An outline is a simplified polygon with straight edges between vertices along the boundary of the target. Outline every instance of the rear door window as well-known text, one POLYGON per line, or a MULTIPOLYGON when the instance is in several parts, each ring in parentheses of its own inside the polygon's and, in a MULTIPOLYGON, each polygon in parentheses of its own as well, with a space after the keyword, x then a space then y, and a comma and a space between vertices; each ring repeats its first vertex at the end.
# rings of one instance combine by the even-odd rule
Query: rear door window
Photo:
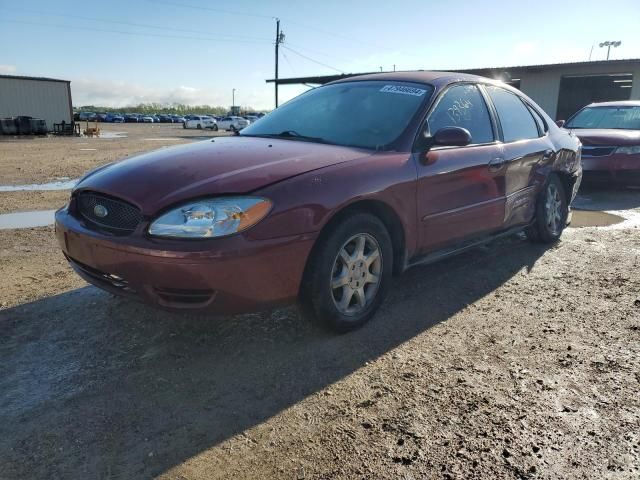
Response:
POLYGON ((536 122, 528 108, 518 96, 502 88, 493 86, 487 86, 486 89, 497 111, 503 133, 505 143, 521 140, 537 138, 540 136, 536 122))
POLYGON ((440 129, 444 127, 459 127, 467 129, 471 135, 473 144, 488 143, 494 141, 494 135, 488 109, 482 96, 476 85, 470 84, 456 85, 448 89, 440 99, 430 115, 428 121, 429 132, 432 137, 440 129))

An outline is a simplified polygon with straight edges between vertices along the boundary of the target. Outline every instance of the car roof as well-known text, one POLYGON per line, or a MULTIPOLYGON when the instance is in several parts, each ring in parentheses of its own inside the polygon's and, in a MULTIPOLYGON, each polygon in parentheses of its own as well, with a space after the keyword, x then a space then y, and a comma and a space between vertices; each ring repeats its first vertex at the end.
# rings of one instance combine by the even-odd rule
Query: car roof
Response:
POLYGON ((468 81, 488 83, 494 83, 494 81, 485 77, 469 74, 441 71, 409 71, 405 72, 389 72, 360 75, 349 77, 331 82, 329 84, 343 83, 353 81, 373 80, 394 81, 435 84, 441 85, 461 81, 468 81))
POLYGON ((586 106, 591 107, 614 106, 640 106, 640 100, 628 100, 624 101, 620 101, 598 102, 594 102, 586 106))

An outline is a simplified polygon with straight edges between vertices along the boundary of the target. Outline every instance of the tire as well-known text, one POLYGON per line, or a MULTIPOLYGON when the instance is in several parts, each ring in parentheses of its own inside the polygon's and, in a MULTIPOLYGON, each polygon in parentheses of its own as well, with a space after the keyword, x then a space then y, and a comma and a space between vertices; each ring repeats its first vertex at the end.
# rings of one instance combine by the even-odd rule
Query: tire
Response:
POLYGON ((183 129, 184 129, 188 128, 186 126, 186 122, 183 122, 183 129))
POLYGON ((199 130, 203 129, 202 128, 201 124, 197 124, 197 129, 199 130))
POLYGON ((218 131, 218 127, 216 123, 212 128, 214 132, 215 130, 216 132, 218 131))
POLYGON ((535 217, 532 224, 524 230, 529 240, 535 243, 552 243, 557 241, 560 237, 566 225, 569 212, 567 197, 564 186, 557 174, 552 173, 549 178, 543 190, 539 195, 536 204, 535 217))
POLYGON ((306 270, 302 295, 303 306, 318 320, 333 331, 343 333, 359 328, 373 316, 385 297, 391 281, 393 266, 393 251, 391 239, 385 226, 376 216, 365 213, 356 213, 333 227, 328 235, 319 241, 306 270))
POLYGON ((234 132, 235 133, 237 131, 235 126, 233 125, 230 126, 230 131, 234 132))

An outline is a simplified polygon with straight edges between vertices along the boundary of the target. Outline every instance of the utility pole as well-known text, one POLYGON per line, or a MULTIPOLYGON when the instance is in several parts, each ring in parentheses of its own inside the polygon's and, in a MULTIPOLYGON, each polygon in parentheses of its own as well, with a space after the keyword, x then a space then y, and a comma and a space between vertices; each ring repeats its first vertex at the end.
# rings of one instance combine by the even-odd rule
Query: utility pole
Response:
POLYGON ((278 108, 278 73, 279 51, 279 45, 284 42, 285 37, 284 33, 280 31, 280 19, 276 17, 276 27, 275 50, 275 107, 278 108))
POLYGON ((235 107, 235 93, 236 89, 234 87, 232 90, 232 110, 234 109, 233 107, 235 107))

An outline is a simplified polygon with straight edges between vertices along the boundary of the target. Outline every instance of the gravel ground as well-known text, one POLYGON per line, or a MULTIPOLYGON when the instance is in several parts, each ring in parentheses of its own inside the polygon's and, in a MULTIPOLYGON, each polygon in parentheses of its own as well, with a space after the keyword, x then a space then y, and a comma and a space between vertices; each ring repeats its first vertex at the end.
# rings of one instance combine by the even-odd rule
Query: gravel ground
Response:
MULTIPOLYGON (((0 231, 0 259, 3 280, 0 302, 0 479, 102 478, 159 478, 168 479, 250 478, 317 479, 350 478, 551 479, 640 479, 640 236, 636 219, 640 212, 640 191, 586 192, 580 204, 597 210, 602 204, 628 219, 606 228, 569 228, 559 243, 546 250, 516 236, 430 266, 414 268, 396 280, 387 302, 369 325, 348 335, 334 336, 302 318, 296 306, 254 315, 218 318, 170 314, 112 296, 86 284, 72 273, 55 245, 52 227, 0 231)), ((14 181, 29 183, 40 178, 26 175, 14 181)), ((7 210, 8 197, 0 193, 0 208, 7 210)), ((59 177, 80 174, 62 169, 59 177)), ((34 172, 51 168, 33 165, 34 172)))

